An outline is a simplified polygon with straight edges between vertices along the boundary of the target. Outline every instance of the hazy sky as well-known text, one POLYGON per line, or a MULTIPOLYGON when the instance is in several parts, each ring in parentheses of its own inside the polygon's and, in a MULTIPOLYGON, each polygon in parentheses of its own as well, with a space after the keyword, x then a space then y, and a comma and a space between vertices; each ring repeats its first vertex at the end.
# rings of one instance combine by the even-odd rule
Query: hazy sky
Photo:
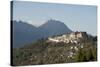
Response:
POLYGON ((97 7, 95 6, 78 5, 60 4, 43 3, 29 2, 25 1, 27 2, 23 1, 14 1, 13 10, 13 19, 16 20, 20 20, 25 21, 36 26, 39 26, 44 23, 51 18, 57 20, 64 22, 71 30, 76 31, 85 31, 89 33, 89 34, 96 35, 97 33, 97 7))

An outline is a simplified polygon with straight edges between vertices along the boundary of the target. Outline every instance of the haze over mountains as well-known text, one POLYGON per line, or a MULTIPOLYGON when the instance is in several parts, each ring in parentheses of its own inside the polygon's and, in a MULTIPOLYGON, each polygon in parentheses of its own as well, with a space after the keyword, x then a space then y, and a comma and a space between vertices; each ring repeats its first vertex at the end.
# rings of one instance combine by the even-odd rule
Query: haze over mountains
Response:
POLYGON ((59 35, 67 33, 71 33, 72 31, 62 22, 57 20, 53 20, 51 19, 47 21, 42 25, 38 27, 36 27, 32 25, 22 21, 13 21, 13 38, 14 36, 13 40, 14 44, 13 42, 13 47, 15 48, 20 47, 24 45, 28 44, 32 42, 42 38, 46 38, 50 36, 59 35))

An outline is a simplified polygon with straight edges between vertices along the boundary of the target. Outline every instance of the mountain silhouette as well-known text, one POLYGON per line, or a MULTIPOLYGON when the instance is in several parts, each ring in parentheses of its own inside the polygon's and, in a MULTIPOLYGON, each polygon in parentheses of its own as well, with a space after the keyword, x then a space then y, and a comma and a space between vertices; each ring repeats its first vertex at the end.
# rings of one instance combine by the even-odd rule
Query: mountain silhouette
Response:
POLYGON ((50 36, 57 35, 59 35, 72 32, 63 22, 55 20, 50 19, 50 20, 47 21, 42 25, 38 27, 36 27, 32 25, 27 23, 28 22, 18 21, 13 21, 13 38, 14 36, 13 41, 13 46, 14 48, 23 46, 35 41, 39 39, 46 38, 50 36))
POLYGON ((48 36, 57 35, 68 33, 73 32, 62 22, 57 20, 53 20, 51 19, 49 20, 45 23, 39 27, 39 28, 45 32, 45 34, 46 32, 48 36))
POLYGON ((35 26, 29 24, 22 21, 13 21, 13 33, 14 37, 13 40, 14 38, 13 45, 14 43, 13 47, 20 47, 31 42, 40 38, 41 36, 40 32, 39 32, 35 26))

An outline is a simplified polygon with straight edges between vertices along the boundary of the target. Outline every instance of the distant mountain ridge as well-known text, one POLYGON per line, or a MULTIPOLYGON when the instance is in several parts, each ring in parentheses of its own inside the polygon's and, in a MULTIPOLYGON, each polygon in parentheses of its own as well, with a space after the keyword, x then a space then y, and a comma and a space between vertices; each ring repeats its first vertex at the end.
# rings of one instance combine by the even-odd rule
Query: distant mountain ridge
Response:
POLYGON ((63 34, 69 32, 67 33, 73 32, 62 22, 57 20, 53 20, 51 19, 49 20, 45 23, 39 27, 40 29, 45 30, 48 34, 48 36, 51 35, 49 36, 54 35, 57 34, 55 35, 63 34))
POLYGON ((23 46, 24 45, 32 42, 42 38, 46 38, 50 36, 56 35, 60 35, 66 33, 71 33, 72 31, 62 22, 57 20, 53 20, 51 19, 47 21, 42 25, 38 27, 35 27, 35 26, 22 21, 12 21, 13 25, 13 32, 14 36, 13 41, 14 42, 13 45, 14 48, 23 46))

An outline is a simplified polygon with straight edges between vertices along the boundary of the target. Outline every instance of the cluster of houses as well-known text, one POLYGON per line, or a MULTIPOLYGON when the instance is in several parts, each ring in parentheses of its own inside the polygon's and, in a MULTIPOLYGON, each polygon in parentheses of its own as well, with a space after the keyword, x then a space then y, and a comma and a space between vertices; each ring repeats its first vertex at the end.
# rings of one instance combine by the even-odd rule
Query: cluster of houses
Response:
POLYGON ((53 42, 57 43, 61 42, 68 43, 77 44, 81 46, 72 46, 70 47, 70 51, 68 52, 68 56, 66 57, 70 58, 74 58, 72 57, 77 54, 75 53, 80 50, 79 49, 79 48, 83 48, 84 44, 80 43, 82 41, 80 40, 85 38, 85 40, 88 36, 86 32, 80 32, 76 31, 78 32, 73 32, 68 34, 60 35, 61 36, 50 37, 48 38, 48 42, 53 42))
POLYGON ((49 37, 48 40, 49 42, 53 42, 58 43, 58 42, 71 43, 75 43, 76 44, 80 42, 80 39, 86 38, 87 37, 87 33, 85 32, 80 32, 76 31, 78 32, 73 32, 69 34, 65 34, 60 36, 53 37, 49 37))

